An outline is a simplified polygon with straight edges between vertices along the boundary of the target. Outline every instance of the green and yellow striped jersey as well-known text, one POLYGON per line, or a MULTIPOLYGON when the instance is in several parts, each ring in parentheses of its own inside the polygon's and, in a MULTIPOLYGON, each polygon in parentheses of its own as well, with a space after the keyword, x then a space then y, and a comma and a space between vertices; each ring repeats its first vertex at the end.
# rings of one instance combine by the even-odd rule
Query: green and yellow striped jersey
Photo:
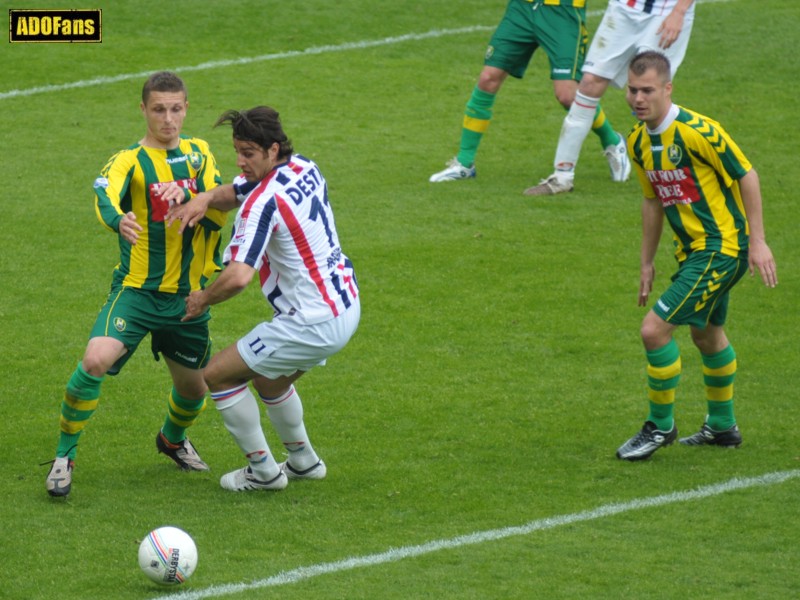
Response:
MULTIPOLYGON (((562 6, 580 8, 584 8, 587 0, 541 0, 544 5, 558 6, 562 6)), ((530 3, 536 2, 540 0, 524 0, 530 3)))
POLYGON ((738 181, 751 169, 751 165, 739 148, 719 123, 698 113, 673 105, 677 116, 659 126, 659 133, 649 133, 644 123, 637 124, 628 135, 628 150, 636 169, 645 197, 659 199, 674 233, 677 260, 682 262, 694 250, 710 250, 734 257, 747 257, 749 230, 738 181))
POLYGON ((185 190, 190 198, 199 192, 211 189, 221 184, 221 176, 208 144, 201 139, 181 136, 179 147, 169 150, 145 147, 137 143, 111 157, 94 183, 96 213, 102 224, 114 231, 118 231, 119 223, 125 213, 133 211, 143 229, 136 244, 132 245, 120 236, 120 262, 114 269, 114 284, 161 292, 184 294, 202 288, 210 277, 222 267, 219 250, 221 230, 226 221, 226 213, 210 208, 203 220, 193 229, 187 228, 183 234, 178 234, 178 222, 167 228, 165 220, 169 206, 159 192, 166 183, 175 182, 185 190))

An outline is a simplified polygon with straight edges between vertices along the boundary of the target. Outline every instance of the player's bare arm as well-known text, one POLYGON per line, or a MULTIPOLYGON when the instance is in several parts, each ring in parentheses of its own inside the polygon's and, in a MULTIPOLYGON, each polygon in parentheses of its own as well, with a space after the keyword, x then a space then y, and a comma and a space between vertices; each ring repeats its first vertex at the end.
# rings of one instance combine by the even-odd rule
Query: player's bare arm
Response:
POLYGON ((776 265, 771 250, 766 242, 763 222, 762 201, 759 178, 756 169, 752 168, 739 182, 750 232, 748 259, 751 277, 757 269, 764 283, 769 287, 774 287, 778 284, 776 265))
POLYGON ((174 181, 166 183, 160 185, 159 192, 162 199, 167 201, 171 206, 187 202, 191 197, 190 193, 187 189, 180 186, 174 181))
POLYGON ((245 289, 255 274, 255 269, 247 264, 236 261, 229 263, 213 283, 205 289, 193 292, 186 298, 186 313, 182 320, 186 321, 194 318, 202 314, 212 305, 217 304, 235 296, 245 289))
POLYGON ((643 232, 641 249, 640 280, 638 306, 646 306, 655 278, 655 257, 659 243, 663 226, 663 210, 658 200, 654 198, 644 198, 642 206, 642 228, 643 232))
POLYGON ((169 209, 166 220, 168 227, 177 220, 181 221, 178 233, 182 233, 187 227, 192 228, 204 217, 208 208, 214 208, 225 211, 230 210, 238 206, 234 189, 232 184, 225 184, 208 191, 198 193, 188 201, 184 198, 182 190, 176 185, 165 190, 164 198, 174 200, 169 209))
POLYGON ((136 245, 139 238, 138 232, 143 230, 142 226, 138 224, 136 216, 134 212, 127 212, 120 221, 118 227, 119 234, 132 245, 136 245))
POLYGON ((662 49, 668 49, 679 37, 684 25, 684 16, 695 0, 680 0, 673 10, 663 21, 657 32, 660 36, 659 45, 662 49))

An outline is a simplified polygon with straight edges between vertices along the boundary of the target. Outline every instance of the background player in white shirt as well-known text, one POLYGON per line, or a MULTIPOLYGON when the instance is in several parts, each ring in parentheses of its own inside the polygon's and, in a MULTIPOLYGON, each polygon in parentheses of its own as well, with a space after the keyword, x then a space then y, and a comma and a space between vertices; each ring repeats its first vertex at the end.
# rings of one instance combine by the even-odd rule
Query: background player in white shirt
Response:
MULTIPOLYGON (((610 0, 601 22, 593 38, 582 69, 583 75, 573 102, 563 122, 555 157, 553 174, 525 191, 526 195, 550 195, 572 191, 575 169, 583 142, 591 129, 597 107, 609 84, 622 89, 626 82, 628 66, 633 57, 646 50, 660 51, 668 57, 674 75, 686 54, 694 18, 694 0, 610 0)), ((628 166, 623 181, 629 177, 630 165, 627 156, 620 157, 628 166)))
POLYGON ((192 293, 186 300, 186 320, 203 313, 209 306, 229 299, 245 289, 255 274, 259 275, 262 291, 274 312, 273 319, 259 324, 242 338, 213 357, 204 372, 213 399, 227 427, 248 460, 248 466, 222 476, 220 484, 232 491, 284 489, 288 479, 323 479, 326 474, 326 466, 313 449, 305 429, 302 404, 293 384, 301 375, 344 347, 357 328, 361 311, 353 265, 341 250, 324 177, 315 163, 295 153, 283 129, 276 110, 261 105, 250 110, 225 112, 215 124, 231 124, 238 165, 242 172, 232 184, 224 185, 174 208, 169 218, 182 220, 181 229, 195 224, 208 207, 227 210, 238 207, 231 241, 224 253, 225 268, 216 280, 201 293, 192 293), (271 453, 261 426, 259 406, 249 387, 250 380, 267 410, 270 420, 289 454, 286 461, 278 464, 271 453))

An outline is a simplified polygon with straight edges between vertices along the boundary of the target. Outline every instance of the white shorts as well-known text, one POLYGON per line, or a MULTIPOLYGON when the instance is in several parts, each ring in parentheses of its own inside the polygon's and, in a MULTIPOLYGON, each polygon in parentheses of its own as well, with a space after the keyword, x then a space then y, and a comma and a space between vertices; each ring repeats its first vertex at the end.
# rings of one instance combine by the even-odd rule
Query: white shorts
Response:
POLYGON ((607 79, 617 88, 624 88, 627 82, 629 64, 636 55, 647 50, 653 50, 664 53, 670 61, 673 77, 682 62, 687 51, 694 19, 694 2, 685 14, 683 28, 677 40, 666 50, 659 47, 660 36, 656 33, 667 15, 655 15, 632 10, 623 3, 616 0, 611 0, 594 35, 581 71, 607 79))
POLYGON ((259 324, 237 342, 238 352, 250 369, 270 379, 291 375, 298 371, 307 371, 316 366, 325 364, 327 359, 345 346, 356 330, 360 319, 360 301, 358 297, 342 315, 320 323, 309 325, 300 323, 290 317, 277 315, 272 321, 259 324))

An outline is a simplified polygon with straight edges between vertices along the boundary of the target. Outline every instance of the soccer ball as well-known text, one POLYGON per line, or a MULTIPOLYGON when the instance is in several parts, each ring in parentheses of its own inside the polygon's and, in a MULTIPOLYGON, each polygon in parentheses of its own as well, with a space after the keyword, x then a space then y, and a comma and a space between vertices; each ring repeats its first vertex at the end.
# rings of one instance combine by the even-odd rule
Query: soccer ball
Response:
POLYGON ((198 558, 197 548, 192 538, 184 531, 178 528, 170 526, 164 526, 151 531, 141 543, 138 552, 138 559, 140 567, 149 578, 155 582, 164 585, 179 585, 188 579, 196 569, 198 558))

